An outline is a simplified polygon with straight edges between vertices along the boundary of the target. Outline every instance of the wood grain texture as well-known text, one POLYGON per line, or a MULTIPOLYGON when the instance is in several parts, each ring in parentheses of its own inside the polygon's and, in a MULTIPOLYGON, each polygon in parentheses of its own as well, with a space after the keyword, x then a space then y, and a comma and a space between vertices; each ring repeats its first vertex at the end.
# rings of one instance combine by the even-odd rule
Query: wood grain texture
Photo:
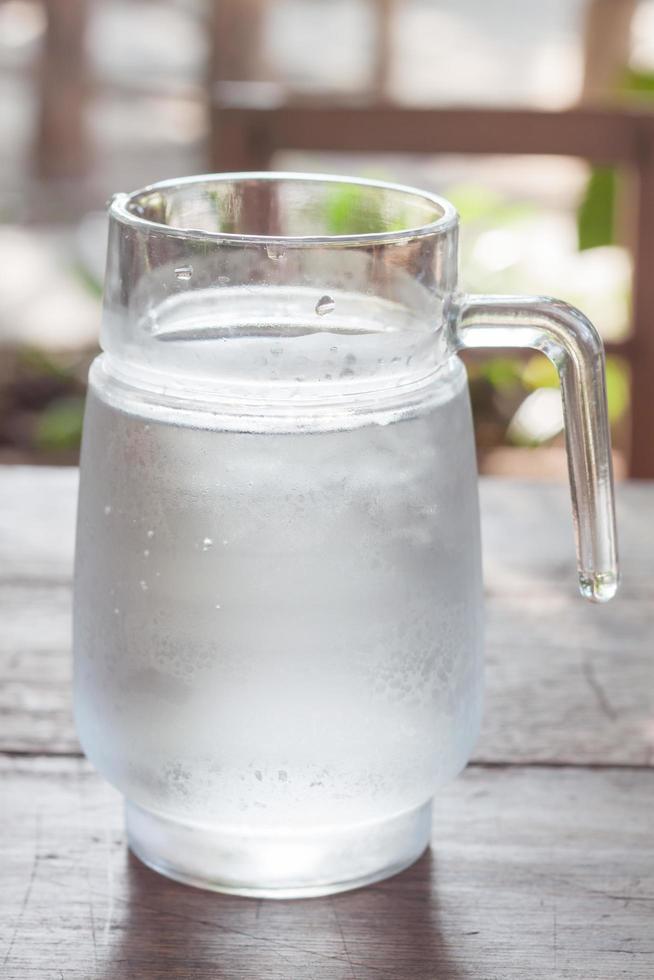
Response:
POLYGON ((564 488, 483 481, 482 493, 487 599, 487 708, 475 763, 436 802, 432 850, 405 873, 368 888, 330 898, 278 903, 214 895, 171 882, 145 868, 125 849, 120 798, 79 755, 70 714, 70 599, 76 472, 20 469, 0 471, 0 976, 5 980, 403 980, 649 980, 654 976, 654 616, 654 587, 649 578, 654 542, 654 486, 634 485, 619 488, 619 521, 625 577, 623 595, 607 607, 592 607, 576 597, 569 504, 564 488))
MULTIPOLYGON (((334 104, 331 95, 322 100, 313 96, 303 99, 295 94, 293 103, 256 107, 229 103, 219 90, 214 107, 213 162, 216 170, 231 170, 235 162, 220 141, 220 128, 237 128, 248 133, 250 141, 266 144, 269 156, 277 150, 402 153, 503 154, 553 154, 578 156, 601 163, 635 162, 639 141, 648 138, 654 126, 648 113, 621 109, 586 107, 554 112, 535 109, 458 107, 452 108, 420 108, 388 104, 334 104)), ((287 93, 279 89, 282 102, 287 93)))
POLYGON ((0 891, 0 972, 4 980, 164 980, 298 980, 448 980, 471 978, 478 980, 569 980, 650 980, 654 972, 654 831, 650 818, 654 802, 654 772, 542 769, 470 770, 444 794, 437 805, 432 851, 401 876, 368 888, 331 898, 279 903, 212 895, 168 881, 141 866, 124 848, 120 800, 81 759, 8 759, 1 768, 4 817, 12 832, 2 838, 3 887, 0 891))
MULTIPOLYGON (((564 488, 486 480, 481 486, 487 599, 487 696, 483 730, 474 758, 483 762, 651 765, 654 759, 654 582, 647 576, 654 551, 654 486, 633 484, 620 487, 618 497, 624 580, 620 597, 604 608, 584 603, 576 594, 572 531, 567 493, 564 488)), ((19 752, 67 753, 79 751, 70 713, 70 588, 76 483, 74 470, 0 470, 0 701, 0 750, 19 752)))

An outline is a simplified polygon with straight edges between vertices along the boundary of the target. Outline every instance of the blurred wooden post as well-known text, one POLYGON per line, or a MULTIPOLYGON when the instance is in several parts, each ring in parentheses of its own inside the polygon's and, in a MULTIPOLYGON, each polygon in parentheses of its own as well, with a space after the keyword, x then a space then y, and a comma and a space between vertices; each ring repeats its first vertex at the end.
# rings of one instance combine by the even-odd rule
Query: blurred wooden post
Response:
POLYGON ((87 0, 44 0, 47 23, 39 72, 39 87, 38 127, 36 143, 36 171, 40 178, 67 178, 81 176, 87 172, 89 161, 89 150, 84 117, 87 85, 84 48, 84 40, 89 8, 87 0))
MULTIPOLYGON (((654 478, 654 436, 651 431, 654 413, 654 278, 651 273, 654 263, 654 137, 642 128, 635 145, 632 175, 635 179, 620 183, 617 214, 621 239, 629 243, 635 256, 634 271, 632 317, 633 342, 628 355, 631 372, 631 389, 630 476, 654 478)), ((582 101, 589 104, 610 104, 620 97, 620 82, 629 60, 631 22, 636 8, 636 0, 591 0, 587 8, 585 31, 585 66, 582 101)))
POLYGON ((586 104, 604 103, 614 101, 619 92, 620 80, 628 64, 629 56, 631 23, 636 6, 636 0, 590 0, 586 11, 584 45, 585 55, 584 76, 581 101, 586 104))
POLYGON ((375 25, 375 35, 373 43, 373 66, 371 82, 371 93, 376 99, 383 100, 389 98, 389 83, 391 75, 393 40, 393 25, 396 0, 372 0, 375 25))
POLYGON ((235 102, 255 105, 268 88, 265 81, 261 39, 266 0, 211 0, 209 28, 211 40, 211 51, 209 65, 209 82, 211 121, 211 141, 212 167, 217 170, 264 170, 268 168, 269 158, 264 138, 257 138, 257 132, 240 121, 238 116, 230 115, 229 120, 223 118, 222 108, 235 102))
POLYGON ((631 439, 629 475, 638 478, 654 479, 654 116, 652 123, 639 139, 637 164, 638 194, 634 271, 632 327, 633 331, 633 354, 629 361, 631 373, 631 439))

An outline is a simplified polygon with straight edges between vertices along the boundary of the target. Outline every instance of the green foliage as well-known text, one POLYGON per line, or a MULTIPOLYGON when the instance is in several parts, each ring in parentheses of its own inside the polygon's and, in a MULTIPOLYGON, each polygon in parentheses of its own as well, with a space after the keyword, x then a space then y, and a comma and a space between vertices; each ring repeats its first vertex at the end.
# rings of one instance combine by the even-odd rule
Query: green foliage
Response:
MULTIPOLYGON (((542 354, 535 354, 524 361, 518 358, 494 357, 480 363, 475 361, 469 365, 469 381, 478 443, 488 449, 507 441, 520 446, 533 446, 542 444, 539 440, 527 440, 523 435, 510 432, 510 423, 516 411, 527 396, 538 389, 559 387, 558 374, 553 364, 542 354)), ((606 377, 609 417, 612 426, 620 422, 629 406, 629 372, 626 363, 618 357, 610 356, 606 364, 606 377)), ((552 440, 546 438, 545 445, 552 440)))
POLYGON ((378 201, 378 195, 371 193, 367 188, 354 185, 335 186, 330 193, 326 202, 325 212, 327 231, 332 235, 379 233, 400 230, 409 226, 404 216, 400 214, 392 218, 384 213, 378 201))
POLYGON ((51 451, 78 448, 81 438, 84 407, 84 398, 80 396, 70 396, 56 399, 49 404, 42 412, 37 422, 34 435, 35 445, 42 450, 51 451))
POLYGON ((96 280, 87 268, 80 264, 74 264, 73 269, 74 273, 78 279, 91 295, 97 298, 101 298, 103 290, 102 283, 96 280))
POLYGON ((521 376, 521 380, 526 390, 531 391, 545 387, 559 387, 559 381, 558 374, 555 367, 549 359, 544 355, 537 355, 530 358, 524 365, 521 376))
POLYGON ((610 356, 606 362, 606 379, 609 420, 613 424, 620 420, 629 407, 630 399, 630 382, 628 366, 620 357, 610 356))
POLYGON ((654 97, 654 72, 632 68, 628 67, 625 71, 620 89, 624 93, 629 94, 642 95, 654 97))
POLYGON ((518 360, 507 358, 492 358, 480 365, 479 370, 479 376, 485 380, 494 388, 499 390, 508 389, 520 383, 521 379, 520 364, 518 360))
MULTIPOLYGON (((586 249, 615 243, 615 208, 619 178, 616 169, 609 167, 594 167, 578 212, 578 239, 580 251, 586 249)), ((631 68, 626 68, 616 87, 616 95, 627 101, 635 99, 650 103, 654 97, 654 72, 631 68)))
POLYGON ((593 167, 577 216, 578 246, 580 251, 596 247, 613 244, 616 240, 615 231, 615 212, 617 188, 617 176, 614 168, 603 166, 593 167))
POLYGON ((73 378, 74 372, 68 358, 56 355, 39 348, 31 347, 22 347, 18 353, 18 367, 21 372, 33 376, 53 378, 66 382, 73 378))

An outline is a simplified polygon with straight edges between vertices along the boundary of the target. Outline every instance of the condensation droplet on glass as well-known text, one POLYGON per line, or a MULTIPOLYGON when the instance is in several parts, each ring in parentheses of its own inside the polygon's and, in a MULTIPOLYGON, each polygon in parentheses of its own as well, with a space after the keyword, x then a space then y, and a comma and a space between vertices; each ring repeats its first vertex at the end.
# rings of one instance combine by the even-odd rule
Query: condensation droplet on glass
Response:
POLYGON ((193 274, 192 266, 186 265, 175 268, 174 272, 176 279, 180 281, 186 281, 190 280, 193 274))
POLYGON ((148 585, 146 581, 144 580, 140 580, 140 586, 143 592, 148 590, 148 585))
POLYGON ((115 607, 113 611, 114 613, 114 615, 119 615, 120 611, 118 607, 115 607))
POLYGON ((323 295, 316 304, 315 309, 315 313, 320 316, 324 316, 332 312, 335 307, 335 302, 331 296, 327 295, 323 295))
POLYGON ((221 604, 216 604, 215 607, 218 610, 222 609, 221 608, 221 604))
POLYGON ((109 515, 111 514, 112 510, 112 509, 111 505, 105 505, 104 510, 104 514, 108 516, 109 515))
POLYGON ((286 252, 283 246, 276 244, 270 244, 266 246, 266 252, 269 258, 272 260, 280 262, 285 260, 286 256, 286 252))
POLYGON ((143 553, 144 557, 148 558, 150 554, 150 550, 148 549, 144 549, 143 553))
POLYGON ((228 543, 228 539, 223 539, 222 543, 224 544, 222 545, 227 545, 228 543))
POLYGON ((147 531, 147 537, 150 538, 150 539, 154 537, 154 530, 150 529, 148 530, 147 531))
POLYGON ((202 543, 202 547, 203 551, 206 551, 210 549, 213 544, 213 540, 209 537, 205 537, 202 543))

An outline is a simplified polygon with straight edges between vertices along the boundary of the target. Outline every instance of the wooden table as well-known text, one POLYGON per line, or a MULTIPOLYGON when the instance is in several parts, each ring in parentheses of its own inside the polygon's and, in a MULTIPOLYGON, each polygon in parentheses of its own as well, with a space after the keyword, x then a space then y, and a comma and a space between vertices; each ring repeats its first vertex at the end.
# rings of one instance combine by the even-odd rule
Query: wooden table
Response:
POLYGON ((559 978, 652 980, 654 976, 654 618, 654 486, 633 484, 618 488, 624 583, 620 597, 606 607, 593 607, 576 596, 569 502, 563 488, 496 481, 482 483, 487 599, 487 701, 484 729, 472 764, 437 802, 431 853, 396 878, 332 898, 287 902, 259 901, 209 894, 171 882, 144 868, 125 848, 120 799, 81 757, 70 714, 70 592, 76 472, 27 468, 0 470, 0 818, 0 976, 5 980, 109 980, 167 978, 183 980, 454 980, 531 980, 559 978))

